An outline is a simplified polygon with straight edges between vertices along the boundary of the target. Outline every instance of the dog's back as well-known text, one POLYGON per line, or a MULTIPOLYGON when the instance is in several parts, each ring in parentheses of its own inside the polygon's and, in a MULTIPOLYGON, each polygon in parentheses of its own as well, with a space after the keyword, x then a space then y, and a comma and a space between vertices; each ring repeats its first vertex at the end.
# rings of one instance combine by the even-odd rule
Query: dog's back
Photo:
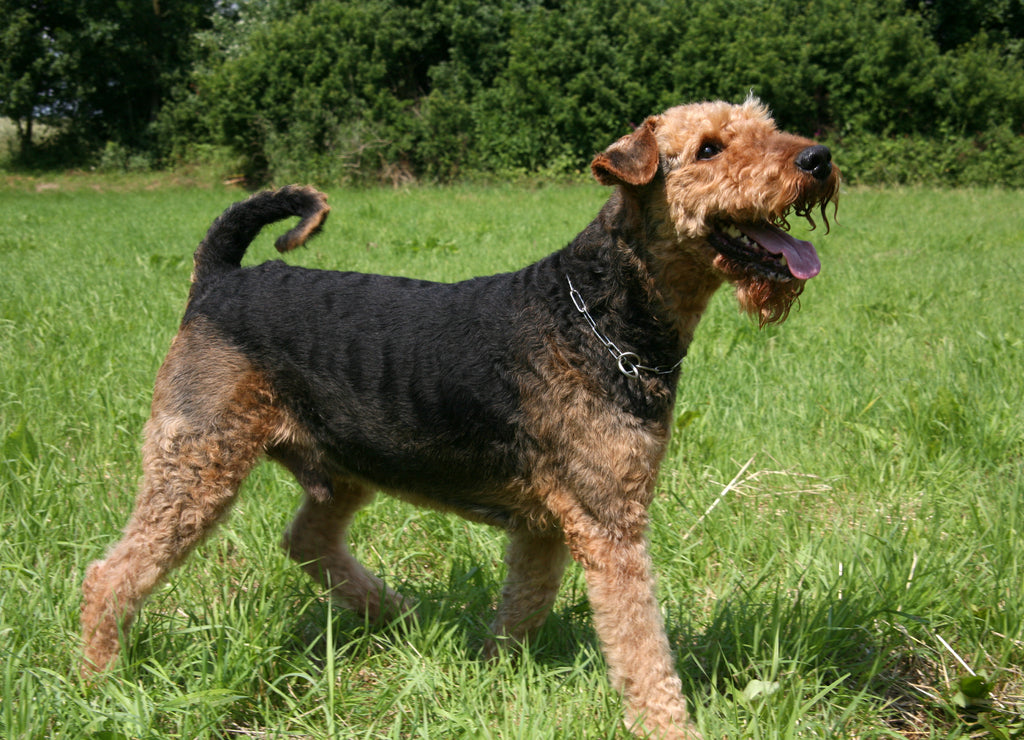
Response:
POLYGON ((303 269, 274 261, 221 275, 197 286, 182 323, 183 328, 198 322, 215 330, 265 374, 280 401, 314 439, 331 474, 354 474, 387 489, 412 491, 442 497, 446 503, 510 477, 515 431, 511 423, 519 401, 518 381, 538 336, 511 320, 525 299, 515 275, 501 275, 448 285, 395 277, 303 269))

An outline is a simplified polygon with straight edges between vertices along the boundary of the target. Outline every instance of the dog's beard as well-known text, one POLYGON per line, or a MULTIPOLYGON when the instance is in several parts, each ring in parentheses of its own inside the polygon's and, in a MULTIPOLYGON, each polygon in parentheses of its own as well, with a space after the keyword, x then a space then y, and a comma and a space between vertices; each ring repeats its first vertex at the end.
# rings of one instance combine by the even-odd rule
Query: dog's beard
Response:
POLYGON ((755 276, 736 283, 736 297, 742 309, 757 318, 761 327, 773 323, 780 323, 786 319, 794 303, 803 291, 805 281, 796 279, 780 282, 765 277, 755 276))

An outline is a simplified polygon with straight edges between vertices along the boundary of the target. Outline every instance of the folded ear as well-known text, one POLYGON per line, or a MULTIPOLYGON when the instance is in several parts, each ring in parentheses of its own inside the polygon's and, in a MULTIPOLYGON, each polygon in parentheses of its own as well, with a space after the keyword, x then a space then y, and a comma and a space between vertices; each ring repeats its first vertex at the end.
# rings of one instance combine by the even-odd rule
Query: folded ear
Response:
POLYGON ((654 131, 657 121, 656 117, 649 117, 632 133, 621 138, 595 157, 591 164, 592 173, 602 185, 616 185, 623 184, 636 186, 650 183, 658 169, 659 153, 654 131))

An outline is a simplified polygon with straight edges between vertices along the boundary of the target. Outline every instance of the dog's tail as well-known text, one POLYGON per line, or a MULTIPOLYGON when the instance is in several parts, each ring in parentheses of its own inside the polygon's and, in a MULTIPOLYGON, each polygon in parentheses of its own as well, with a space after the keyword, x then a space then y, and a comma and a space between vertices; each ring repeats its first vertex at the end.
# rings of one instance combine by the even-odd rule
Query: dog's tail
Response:
POLYGON ((250 244, 264 226, 291 216, 298 216, 302 219, 297 225, 276 240, 275 247, 282 253, 300 246, 320 230, 329 213, 325 195, 312 188, 293 185, 273 191, 260 192, 231 206, 214 221, 194 255, 192 282, 197 282, 222 272, 238 269, 244 254, 250 244))

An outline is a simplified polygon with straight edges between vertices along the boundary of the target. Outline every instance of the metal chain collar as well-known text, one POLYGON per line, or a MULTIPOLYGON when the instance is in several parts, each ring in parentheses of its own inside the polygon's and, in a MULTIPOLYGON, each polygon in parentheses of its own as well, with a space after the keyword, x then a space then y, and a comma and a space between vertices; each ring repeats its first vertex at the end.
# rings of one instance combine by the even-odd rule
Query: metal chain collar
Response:
POLYGON ((641 364, 639 356, 635 353, 622 350, 599 330, 596 322, 589 312, 583 297, 573 285, 571 280, 567 274, 566 278, 569 288, 570 297, 575 307, 585 318, 594 334, 616 360, 619 370, 628 377, 637 378, 641 371, 662 375, 670 374, 679 368, 685 357, 685 353, 672 367, 652 367, 641 364))

